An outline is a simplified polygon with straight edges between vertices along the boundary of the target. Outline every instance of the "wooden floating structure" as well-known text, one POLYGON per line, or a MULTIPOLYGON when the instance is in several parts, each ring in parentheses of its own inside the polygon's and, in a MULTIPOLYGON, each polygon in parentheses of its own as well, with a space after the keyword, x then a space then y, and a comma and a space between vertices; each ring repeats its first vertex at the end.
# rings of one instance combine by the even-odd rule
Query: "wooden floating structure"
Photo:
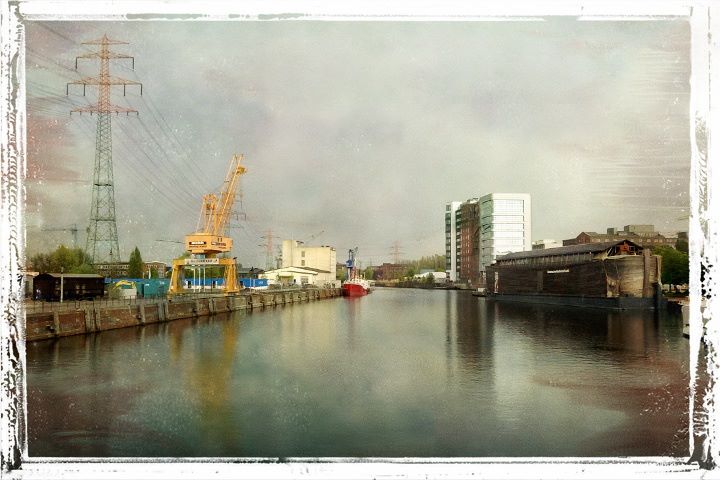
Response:
POLYGON ((660 281, 661 275, 661 257, 628 240, 608 242, 584 244, 554 248, 511 253, 497 258, 496 263, 486 268, 486 294, 489 299, 561 305, 582 306, 622 309, 656 309, 662 297, 660 281))
POLYGON ((239 310, 251 310, 271 306, 305 302, 341 296, 341 290, 337 288, 310 288, 286 290, 275 292, 265 290, 249 293, 241 293, 236 295, 200 296, 190 295, 183 297, 134 302, 79 302, 79 308, 72 310, 56 309, 51 311, 26 313, 26 341, 42 340, 73 335, 78 335, 120 328, 140 326, 148 324, 187 318, 194 318, 239 310))

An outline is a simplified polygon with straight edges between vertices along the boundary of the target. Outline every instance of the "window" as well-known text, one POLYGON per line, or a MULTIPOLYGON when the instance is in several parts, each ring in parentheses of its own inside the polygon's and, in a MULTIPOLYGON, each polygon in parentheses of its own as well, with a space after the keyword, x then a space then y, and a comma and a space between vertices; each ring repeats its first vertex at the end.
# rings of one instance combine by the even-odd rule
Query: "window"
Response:
POLYGON ((493 223, 492 226, 492 230, 497 231, 505 231, 522 232, 524 228, 524 223, 493 223))
POLYGON ((304 258, 305 258, 305 251, 303 251, 305 250, 301 251, 301 257, 304 258))
POLYGON ((482 224, 493 223, 523 223, 524 219, 524 215, 499 215, 485 214, 484 212, 482 219, 482 224))
POLYGON ((306 264, 305 260, 301 260, 301 266, 305 266, 306 264))
POLYGON ((514 238, 518 239, 516 238, 522 239, 523 237, 523 232, 521 231, 495 231, 497 232, 493 232, 492 237, 497 239, 514 238))
POLYGON ((522 214, 524 209, 523 200, 500 199, 494 201, 493 210, 494 213, 503 214, 522 214))

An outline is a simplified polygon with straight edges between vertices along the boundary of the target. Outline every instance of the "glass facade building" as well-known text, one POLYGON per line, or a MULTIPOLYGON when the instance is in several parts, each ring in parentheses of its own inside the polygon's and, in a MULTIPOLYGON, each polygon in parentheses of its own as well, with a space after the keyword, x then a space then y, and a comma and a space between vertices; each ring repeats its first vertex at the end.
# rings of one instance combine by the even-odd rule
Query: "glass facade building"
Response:
POLYGON ((484 276, 485 267, 491 264, 499 256, 513 252, 531 250, 531 202, 529 194, 493 193, 480 197, 480 273, 484 276))
POLYGON ((461 202, 454 201, 446 204, 445 217, 445 256, 446 264, 445 269, 449 279, 457 282, 458 278, 459 250, 457 247, 459 239, 459 232, 457 228, 458 212, 461 202))
POLYGON ((494 193, 478 198, 470 199, 464 202, 447 202, 445 211, 446 271, 450 279, 457 282, 484 283, 485 267, 493 263, 497 257, 512 252, 531 250, 531 203, 529 194, 494 193))

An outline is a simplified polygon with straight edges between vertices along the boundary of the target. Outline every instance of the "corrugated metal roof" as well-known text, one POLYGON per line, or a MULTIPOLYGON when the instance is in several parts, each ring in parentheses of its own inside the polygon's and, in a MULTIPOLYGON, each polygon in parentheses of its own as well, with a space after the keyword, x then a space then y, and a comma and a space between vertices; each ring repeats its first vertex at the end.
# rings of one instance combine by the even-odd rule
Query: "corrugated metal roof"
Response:
POLYGON ((331 272, 326 270, 308 267, 297 267, 295 268, 299 268, 312 271, 318 273, 331 273, 331 272))
POLYGON ((510 253, 495 259, 499 262, 505 260, 540 257, 547 256, 572 254, 581 253, 599 253, 613 246, 626 242, 639 248, 640 246, 629 240, 618 240, 614 241, 582 244, 545 249, 540 249, 510 253))

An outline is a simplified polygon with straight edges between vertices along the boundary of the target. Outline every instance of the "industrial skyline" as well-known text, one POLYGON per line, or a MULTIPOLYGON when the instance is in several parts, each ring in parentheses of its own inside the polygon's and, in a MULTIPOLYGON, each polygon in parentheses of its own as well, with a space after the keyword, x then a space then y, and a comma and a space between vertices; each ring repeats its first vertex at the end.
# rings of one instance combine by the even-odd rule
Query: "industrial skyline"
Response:
POLYGON ((27 22, 28 164, 26 215, 28 254, 73 242, 68 232, 39 233, 45 228, 76 224, 84 234, 91 191, 96 117, 69 115, 68 110, 88 105, 88 98, 74 93, 65 98, 65 84, 89 75, 91 68, 74 70, 74 57, 86 53, 81 42, 107 35, 129 41, 127 53, 138 57, 134 68, 118 65, 118 75, 146 84, 143 96, 128 90, 124 105, 143 111, 142 117, 125 119, 113 132, 118 234, 123 258, 138 244, 145 260, 169 261, 180 253, 181 246, 156 239, 181 239, 194 229, 203 195, 217 191, 229 156, 244 152, 249 173, 243 180, 230 233, 240 262, 261 267, 269 261, 267 231, 276 238, 305 240, 322 231, 314 243, 333 245, 340 254, 358 245, 360 261, 393 261, 401 244, 404 259, 444 252, 443 214, 446 202, 471 198, 483 192, 522 191, 533 196, 533 237, 561 240, 601 225, 648 223, 663 231, 686 230, 689 175, 689 25, 684 19, 640 22, 583 22, 557 17, 537 22, 27 22))

